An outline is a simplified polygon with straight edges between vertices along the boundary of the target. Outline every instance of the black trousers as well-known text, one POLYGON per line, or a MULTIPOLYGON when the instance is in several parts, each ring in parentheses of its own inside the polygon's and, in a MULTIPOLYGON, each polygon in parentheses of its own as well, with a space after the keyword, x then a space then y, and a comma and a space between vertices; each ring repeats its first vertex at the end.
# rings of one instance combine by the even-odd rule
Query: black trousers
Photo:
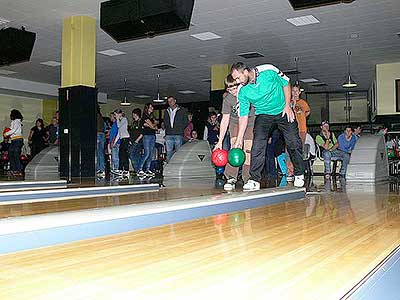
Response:
POLYGON ((287 116, 282 117, 282 115, 267 115, 257 115, 255 120, 254 131, 254 137, 251 152, 250 177, 253 180, 260 182, 262 178, 262 173, 265 163, 265 159, 268 137, 272 126, 277 125, 278 128, 283 134, 288 151, 292 162, 294 166, 294 175, 304 175, 304 165, 302 155, 302 143, 299 136, 297 122, 295 121, 291 123, 287 121, 287 116))
POLYGON ((129 147, 130 139, 128 138, 122 138, 121 141, 119 148, 119 170, 125 171, 129 171, 129 147))

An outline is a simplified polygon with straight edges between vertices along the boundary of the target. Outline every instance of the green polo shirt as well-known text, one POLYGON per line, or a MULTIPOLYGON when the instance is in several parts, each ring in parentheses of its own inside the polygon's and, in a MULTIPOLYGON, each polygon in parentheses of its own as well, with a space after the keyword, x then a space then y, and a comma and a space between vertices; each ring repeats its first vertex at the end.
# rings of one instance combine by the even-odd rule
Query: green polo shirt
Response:
POLYGON ((289 78, 284 75, 279 69, 272 65, 263 65, 255 68, 256 72, 256 79, 255 83, 249 83, 241 87, 238 94, 238 99, 240 103, 240 116, 248 116, 251 103, 255 108, 255 114, 258 115, 262 114, 273 115, 277 115, 283 112, 286 103, 283 88, 289 84, 289 78))

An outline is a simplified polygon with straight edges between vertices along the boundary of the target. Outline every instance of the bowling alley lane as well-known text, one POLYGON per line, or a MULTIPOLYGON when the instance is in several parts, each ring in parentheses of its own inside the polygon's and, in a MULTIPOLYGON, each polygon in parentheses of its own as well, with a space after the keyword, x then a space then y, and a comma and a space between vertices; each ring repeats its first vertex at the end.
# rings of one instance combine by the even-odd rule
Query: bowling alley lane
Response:
POLYGON ((399 194, 383 190, 371 192, 316 193, 303 199, 256 208, 121 234, 0 256, 1 273, 0 299, 203 299, 339 299, 376 267, 388 254, 400 244, 399 194))

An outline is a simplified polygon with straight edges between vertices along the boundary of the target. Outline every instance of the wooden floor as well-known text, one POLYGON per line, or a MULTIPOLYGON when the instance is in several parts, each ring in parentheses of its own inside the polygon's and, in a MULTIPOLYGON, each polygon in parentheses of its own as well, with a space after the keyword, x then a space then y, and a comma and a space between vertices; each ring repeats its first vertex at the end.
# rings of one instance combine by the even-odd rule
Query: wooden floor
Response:
POLYGON ((59 200, 19 204, 14 204, 0 205, 0 218, 30 215, 57 212, 70 211, 83 209, 108 207, 115 206, 141 203, 193 197, 216 194, 220 193, 222 191, 211 188, 208 185, 206 189, 199 186, 192 187, 188 188, 163 188, 157 192, 136 193, 122 196, 107 196, 77 199, 63 200, 59 200))
POLYGON ((133 299, 183 299, 316 299, 320 300, 339 299, 372 269, 400 243, 400 198, 398 194, 381 191, 378 193, 332 193, 269 206, 226 215, 222 215, 118 235, 30 251, 0 256, 0 299, 70 300, 133 299))

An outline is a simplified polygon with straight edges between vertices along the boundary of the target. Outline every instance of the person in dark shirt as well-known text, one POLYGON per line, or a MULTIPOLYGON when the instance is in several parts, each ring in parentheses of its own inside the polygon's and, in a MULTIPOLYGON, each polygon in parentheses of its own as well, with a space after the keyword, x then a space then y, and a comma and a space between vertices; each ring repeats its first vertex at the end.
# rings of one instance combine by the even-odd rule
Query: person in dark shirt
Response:
POLYGON ((55 117, 54 119, 53 117, 52 122, 46 129, 47 135, 46 141, 47 140, 49 145, 57 145, 58 143, 58 121, 55 117))
POLYGON ((204 139, 206 139, 209 143, 211 148, 212 148, 217 144, 219 137, 219 131, 220 125, 218 121, 218 117, 216 113, 214 112, 210 112, 209 117, 206 123, 205 130, 205 134, 204 139))
POLYGON ((147 103, 144 108, 143 115, 141 122, 141 127, 143 136, 143 140, 144 154, 140 165, 139 172, 139 176, 143 176, 145 175, 150 176, 154 176, 154 173, 150 169, 151 162, 154 154, 155 144, 155 135, 157 128, 157 122, 153 116, 154 107, 151 103, 147 103))
POLYGON ((31 158, 33 158, 39 153, 46 147, 46 131, 44 127, 44 124, 43 119, 38 119, 36 120, 36 124, 35 126, 31 128, 30 133, 28 138, 28 142, 30 146, 31 150, 31 158))
POLYGON ((143 147, 143 143, 142 141, 143 137, 141 125, 141 119, 142 115, 141 110, 142 109, 136 108, 132 110, 132 117, 133 121, 132 124, 129 129, 129 132, 132 145, 131 146, 131 151, 130 158, 134 171, 137 172, 140 170, 140 165, 142 157, 141 156, 141 151, 143 147))

